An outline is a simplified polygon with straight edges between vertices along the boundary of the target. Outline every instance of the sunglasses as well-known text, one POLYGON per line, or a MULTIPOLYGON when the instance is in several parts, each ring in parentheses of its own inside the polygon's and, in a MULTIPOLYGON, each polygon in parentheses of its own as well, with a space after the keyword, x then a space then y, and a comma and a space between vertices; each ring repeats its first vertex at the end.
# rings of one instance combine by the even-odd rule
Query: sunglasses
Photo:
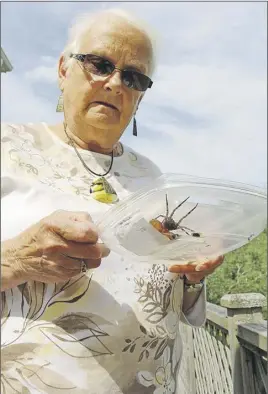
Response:
POLYGON ((112 62, 102 57, 96 55, 90 54, 71 54, 70 57, 75 59, 83 63, 83 66, 86 71, 95 75, 106 77, 112 74, 116 70, 121 71, 121 75, 122 81, 128 88, 140 91, 146 91, 147 88, 151 88, 153 83, 149 77, 137 71, 117 68, 112 62))

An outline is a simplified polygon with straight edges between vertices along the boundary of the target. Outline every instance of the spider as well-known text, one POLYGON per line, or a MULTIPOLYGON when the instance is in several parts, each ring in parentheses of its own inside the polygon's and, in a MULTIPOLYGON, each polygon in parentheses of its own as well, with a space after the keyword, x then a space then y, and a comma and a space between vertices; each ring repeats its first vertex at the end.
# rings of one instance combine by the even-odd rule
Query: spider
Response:
POLYGON ((190 197, 188 197, 183 201, 172 211, 169 216, 169 208, 168 197, 166 193, 166 215, 160 215, 150 221, 154 228, 156 229, 164 235, 165 235, 170 239, 176 239, 180 235, 170 232, 176 230, 181 230, 190 236, 196 237, 200 237, 202 235, 199 233, 194 231, 187 227, 181 225, 182 221, 187 217, 195 210, 198 205, 198 203, 186 214, 177 222, 173 218, 174 214, 178 208, 182 206, 190 197), (157 218, 164 218, 161 223, 157 218))

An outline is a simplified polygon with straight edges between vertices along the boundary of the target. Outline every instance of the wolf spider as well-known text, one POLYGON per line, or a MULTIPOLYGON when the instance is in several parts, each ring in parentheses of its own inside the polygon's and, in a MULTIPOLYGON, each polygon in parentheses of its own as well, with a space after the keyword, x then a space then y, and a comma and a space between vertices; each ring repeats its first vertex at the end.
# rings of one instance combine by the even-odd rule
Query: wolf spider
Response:
POLYGON ((191 196, 188 197, 183 201, 176 207, 174 209, 169 216, 169 206, 167 194, 166 195, 166 215, 160 215, 155 218, 155 220, 158 220, 158 218, 164 218, 161 223, 163 230, 167 230, 169 232, 176 230, 180 230, 186 233, 187 235, 195 237, 199 237, 202 235, 201 234, 185 226, 181 226, 182 221, 187 217, 197 208, 198 204, 198 203, 186 214, 177 222, 173 219, 174 214, 178 208, 180 208, 190 197, 191 196))

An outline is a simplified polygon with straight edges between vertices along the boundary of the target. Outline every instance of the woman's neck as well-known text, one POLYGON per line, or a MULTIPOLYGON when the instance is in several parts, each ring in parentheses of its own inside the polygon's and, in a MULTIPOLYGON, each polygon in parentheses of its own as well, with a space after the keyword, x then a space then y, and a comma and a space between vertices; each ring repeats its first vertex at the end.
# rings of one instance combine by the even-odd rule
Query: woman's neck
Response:
POLYGON ((51 131, 55 134, 64 142, 72 146, 72 142, 79 148, 90 151, 103 154, 106 155, 110 155, 114 148, 115 147, 108 148, 104 148, 99 145, 95 142, 94 141, 90 142, 86 142, 84 141, 76 135, 72 133, 68 127, 65 129, 62 123, 54 126, 50 126, 51 131))
POLYGON ((77 147, 86 150, 98 153, 109 155, 112 153, 113 149, 113 147, 111 148, 106 148, 106 149, 100 146, 96 143, 93 141, 87 143, 85 142, 77 136, 69 132, 71 131, 67 130, 66 140, 65 142, 69 143, 72 145, 70 142, 70 138, 72 141, 76 146, 77 147))

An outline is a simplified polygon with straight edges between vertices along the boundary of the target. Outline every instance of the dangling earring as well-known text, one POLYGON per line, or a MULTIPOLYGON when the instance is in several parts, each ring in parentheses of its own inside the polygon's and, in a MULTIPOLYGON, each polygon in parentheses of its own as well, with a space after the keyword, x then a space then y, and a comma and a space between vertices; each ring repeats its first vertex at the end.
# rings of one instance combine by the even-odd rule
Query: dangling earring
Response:
POLYGON ((56 112, 63 112, 64 108, 64 102, 63 95, 62 93, 59 97, 56 109, 56 112))
POLYGON ((133 124, 133 136, 137 136, 137 125, 135 116, 134 115, 133 124))

